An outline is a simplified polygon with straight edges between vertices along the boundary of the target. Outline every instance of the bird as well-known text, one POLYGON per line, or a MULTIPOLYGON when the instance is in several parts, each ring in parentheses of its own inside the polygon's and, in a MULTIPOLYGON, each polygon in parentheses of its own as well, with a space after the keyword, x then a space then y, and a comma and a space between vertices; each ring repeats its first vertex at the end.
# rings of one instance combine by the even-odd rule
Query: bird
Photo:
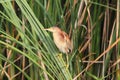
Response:
POLYGON ((67 54, 72 52, 73 48, 73 44, 71 40, 70 39, 70 38, 66 32, 62 31, 59 27, 55 26, 52 27, 44 29, 51 32, 52 32, 53 36, 53 39, 55 44, 59 50, 60 52, 65 53, 67 54))

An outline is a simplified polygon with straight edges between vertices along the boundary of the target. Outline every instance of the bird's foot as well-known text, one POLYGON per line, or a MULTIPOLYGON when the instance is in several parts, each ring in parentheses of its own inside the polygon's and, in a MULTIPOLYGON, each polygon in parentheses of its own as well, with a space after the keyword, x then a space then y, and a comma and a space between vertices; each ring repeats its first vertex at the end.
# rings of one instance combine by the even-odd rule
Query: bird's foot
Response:
POLYGON ((62 53, 58 54, 55 56, 61 58, 62 57, 62 53))

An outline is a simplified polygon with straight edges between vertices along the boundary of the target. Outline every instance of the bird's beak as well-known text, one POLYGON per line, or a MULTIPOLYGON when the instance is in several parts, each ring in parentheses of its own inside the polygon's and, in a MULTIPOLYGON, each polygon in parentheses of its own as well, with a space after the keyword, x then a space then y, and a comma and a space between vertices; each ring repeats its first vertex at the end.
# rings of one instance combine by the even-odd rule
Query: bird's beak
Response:
POLYGON ((53 29, 51 28, 45 28, 47 29, 43 29, 51 32, 53 32, 53 29))

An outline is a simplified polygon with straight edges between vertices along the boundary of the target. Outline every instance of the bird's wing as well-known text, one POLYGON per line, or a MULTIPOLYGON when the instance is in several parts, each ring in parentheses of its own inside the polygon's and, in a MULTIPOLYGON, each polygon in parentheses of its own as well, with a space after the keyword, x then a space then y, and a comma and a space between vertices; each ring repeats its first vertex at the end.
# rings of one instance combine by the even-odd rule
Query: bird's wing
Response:
POLYGON ((63 32, 64 39, 67 43, 67 39, 70 37, 63 31, 63 32))
POLYGON ((64 32, 63 31, 64 35, 64 38, 66 42, 67 46, 70 51, 71 52, 72 52, 73 46, 73 44, 70 39, 68 35, 64 32))

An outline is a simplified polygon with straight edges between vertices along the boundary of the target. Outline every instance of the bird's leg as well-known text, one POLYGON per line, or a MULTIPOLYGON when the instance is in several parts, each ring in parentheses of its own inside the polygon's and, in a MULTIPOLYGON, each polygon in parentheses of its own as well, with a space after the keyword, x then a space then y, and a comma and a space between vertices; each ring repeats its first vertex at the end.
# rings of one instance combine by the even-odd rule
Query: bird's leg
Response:
POLYGON ((66 64, 67 62, 66 66, 67 70, 69 67, 69 63, 68 54, 66 54, 66 61, 67 59, 66 64))

